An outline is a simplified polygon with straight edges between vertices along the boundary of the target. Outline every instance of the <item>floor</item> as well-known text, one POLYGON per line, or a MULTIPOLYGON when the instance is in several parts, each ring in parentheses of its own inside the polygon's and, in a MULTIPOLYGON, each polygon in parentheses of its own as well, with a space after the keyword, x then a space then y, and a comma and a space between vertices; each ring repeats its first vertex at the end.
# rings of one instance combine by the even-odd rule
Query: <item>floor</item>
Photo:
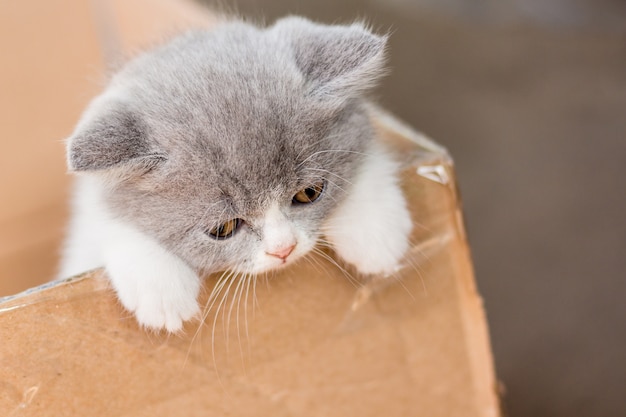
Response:
POLYGON ((626 415, 626 219, 625 171, 626 160, 626 2, 614 0, 587 1, 493 0, 472 1, 396 0, 361 1, 355 0, 238 0, 238 12, 254 17, 265 16, 269 22, 289 11, 332 23, 366 16, 376 29, 391 30, 390 65, 392 72, 377 92, 383 105, 448 147, 456 160, 478 282, 486 303, 498 373, 506 388, 505 406, 510 417, 601 416, 626 415))

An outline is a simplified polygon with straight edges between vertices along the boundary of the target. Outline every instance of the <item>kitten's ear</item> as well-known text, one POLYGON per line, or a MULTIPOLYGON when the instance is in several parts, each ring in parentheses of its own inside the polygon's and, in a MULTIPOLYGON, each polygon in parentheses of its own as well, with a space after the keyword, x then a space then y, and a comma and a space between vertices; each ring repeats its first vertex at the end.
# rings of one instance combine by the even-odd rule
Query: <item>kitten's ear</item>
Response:
POLYGON ((318 93, 338 96, 359 94, 373 87, 380 77, 384 75, 385 51, 387 36, 378 36, 369 31, 363 24, 357 23, 347 26, 332 26, 317 24, 305 19, 297 17, 287 17, 276 22, 273 29, 282 38, 291 43, 297 65, 307 81, 311 83, 318 93))
POLYGON ((149 145, 147 128, 139 116, 120 103, 94 103, 86 113, 74 133, 67 141, 67 156, 68 166, 71 171, 101 171, 120 166, 146 166, 163 159, 162 155, 152 149, 149 145))

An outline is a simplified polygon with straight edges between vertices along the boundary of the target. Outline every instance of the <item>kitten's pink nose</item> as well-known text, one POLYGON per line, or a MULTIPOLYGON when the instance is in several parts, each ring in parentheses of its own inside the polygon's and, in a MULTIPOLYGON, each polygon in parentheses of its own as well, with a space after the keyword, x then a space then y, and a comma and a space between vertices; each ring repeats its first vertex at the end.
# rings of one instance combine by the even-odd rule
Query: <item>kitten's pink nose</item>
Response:
POLYGON ((266 254, 283 260, 284 261, 291 254, 294 249, 296 245, 294 244, 283 248, 277 249, 271 252, 266 252, 266 254))

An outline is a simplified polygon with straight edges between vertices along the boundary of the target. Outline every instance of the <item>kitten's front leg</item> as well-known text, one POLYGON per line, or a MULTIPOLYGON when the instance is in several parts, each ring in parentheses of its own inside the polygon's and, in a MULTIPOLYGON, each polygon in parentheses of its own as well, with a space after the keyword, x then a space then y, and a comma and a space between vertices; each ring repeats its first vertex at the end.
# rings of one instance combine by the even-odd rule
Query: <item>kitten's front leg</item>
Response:
POLYGON ((409 248, 409 236, 413 226, 403 193, 399 185, 397 176, 398 164, 378 145, 373 145, 369 152, 345 199, 325 224, 326 238, 332 243, 336 253, 347 262, 355 266, 358 271, 365 274, 382 274, 387 275, 395 272, 401 260, 409 248))
POLYGON ((108 225, 107 238, 104 243, 105 266, 111 281, 123 306, 134 313, 140 325, 156 330, 165 329, 170 332, 176 332, 182 328, 183 322, 197 315, 200 311, 197 299, 200 289, 200 280, 197 274, 182 260, 165 249, 154 240, 129 225, 117 220, 108 225))

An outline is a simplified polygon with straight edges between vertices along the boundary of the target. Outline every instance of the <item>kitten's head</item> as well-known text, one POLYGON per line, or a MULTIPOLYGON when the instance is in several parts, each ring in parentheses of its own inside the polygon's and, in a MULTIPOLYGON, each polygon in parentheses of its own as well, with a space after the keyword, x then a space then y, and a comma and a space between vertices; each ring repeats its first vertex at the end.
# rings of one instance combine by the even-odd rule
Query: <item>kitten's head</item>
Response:
POLYGON ((348 26, 324 26, 291 16, 264 30, 239 22, 226 23, 212 31, 190 33, 134 59, 114 77, 108 89, 90 105, 68 143, 68 162, 71 170, 101 178, 106 187, 105 200, 109 210, 153 237, 197 269, 212 271, 227 269, 256 273, 285 265, 310 251, 318 240, 325 220, 344 199, 373 134, 361 95, 381 76, 386 38, 372 34, 360 24, 348 26))

